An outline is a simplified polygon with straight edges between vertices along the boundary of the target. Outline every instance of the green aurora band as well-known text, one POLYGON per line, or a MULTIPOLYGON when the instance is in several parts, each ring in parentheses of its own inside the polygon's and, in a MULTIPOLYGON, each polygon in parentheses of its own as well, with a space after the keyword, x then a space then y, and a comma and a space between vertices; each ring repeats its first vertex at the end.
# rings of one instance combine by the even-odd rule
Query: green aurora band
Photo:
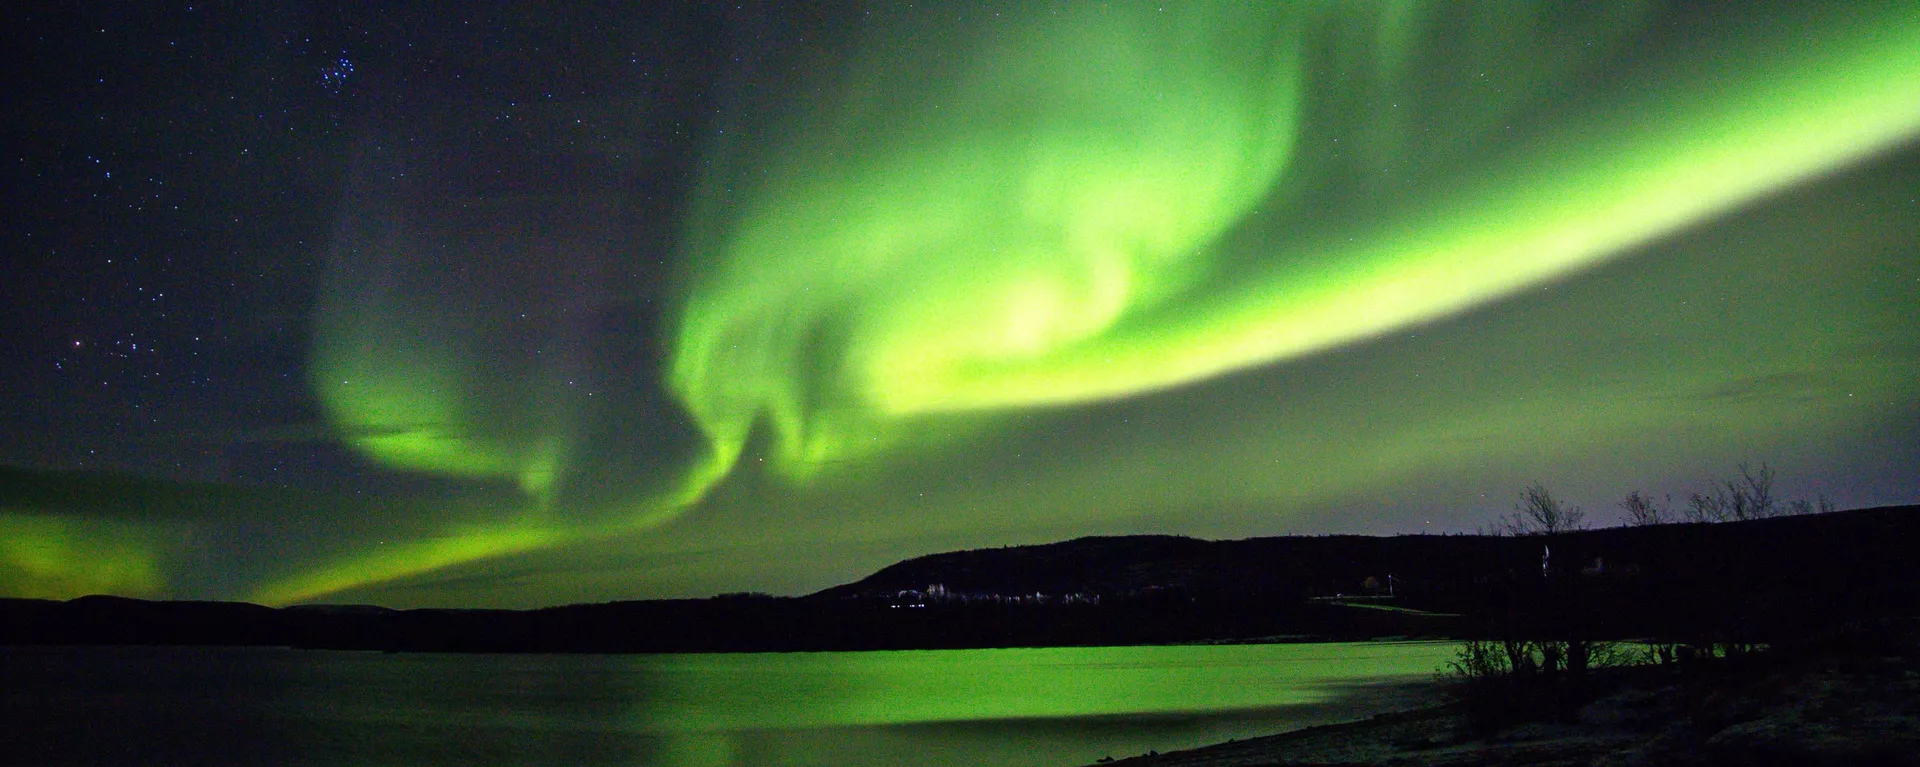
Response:
MULTIPOLYGON (((253 597, 272 604, 306 600, 478 560, 636 532, 672 519, 732 473, 763 429, 777 475, 796 485, 993 429, 1009 413, 1129 399, 1331 350, 1459 313, 1598 265, 1652 241, 1908 142, 1920 131, 1920 6, 1908 3, 1822 5, 1685 50, 1636 58, 1631 44, 1656 9, 1614 2, 1581 11, 1505 4, 1012 4, 993 16, 940 10, 874 20, 846 45, 852 56, 799 77, 806 104, 737 104, 729 119, 748 137, 716 141, 688 223, 664 376, 707 443, 675 482, 618 508, 585 514, 555 507, 582 429, 581 395, 564 394, 565 365, 500 372, 471 349, 489 338, 559 333, 526 315, 472 318, 464 292, 397 294, 391 272, 335 270, 316 320, 314 386, 340 434, 366 456, 396 469, 517 484, 527 503, 499 519, 449 523, 443 535, 321 562, 262 586, 253 597)), ((402 265, 426 246, 370 211, 343 248, 402 265)), ((564 273, 568 246, 536 253, 564 273)), ((505 246, 467 257, 497 265, 505 246)))
MULTIPOLYGON (((673 364, 674 387, 729 460, 760 417, 775 426, 785 470, 797 474, 873 451, 915 415, 1069 404, 1137 395, 1319 351, 1448 315, 1599 262, 1665 233, 1904 140, 1920 127, 1920 24, 1910 9, 1778 43, 1757 40, 1717 58, 1701 57, 1695 78, 1606 107, 1481 170, 1450 194, 1416 210, 1390 211, 1342 237, 1288 237, 1287 214, 1303 217, 1317 201, 1285 187, 1303 79, 1299 47, 1309 21, 1332 21, 1295 5, 1255 12, 1185 5, 1178 20, 1146 6, 1084 6, 1015 23, 981 47, 997 53, 928 88, 899 111, 844 105, 878 93, 914 92, 916 48, 887 48, 873 56, 872 75, 797 132, 809 140, 768 159, 763 192, 724 203, 745 208, 713 250, 698 252, 673 364), (1254 226, 1281 234, 1251 243, 1221 240, 1263 200, 1279 207, 1254 226)), ((1367 52, 1384 60, 1406 55, 1386 43, 1367 52)))
POLYGON ((164 585, 157 549, 150 533, 134 525, 66 516, 14 513, 0 507, 0 584, 7 596, 46 599, 68 599, 93 594, 117 594, 131 596, 153 596, 162 593, 164 585))

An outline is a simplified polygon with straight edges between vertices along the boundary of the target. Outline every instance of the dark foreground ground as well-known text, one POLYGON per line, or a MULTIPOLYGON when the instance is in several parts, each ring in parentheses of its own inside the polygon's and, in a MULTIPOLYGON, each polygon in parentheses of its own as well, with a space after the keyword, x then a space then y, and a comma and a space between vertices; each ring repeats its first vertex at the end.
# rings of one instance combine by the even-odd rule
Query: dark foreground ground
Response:
POLYGON ((1602 680, 1605 692, 1579 709, 1570 722, 1521 722, 1478 735, 1470 728, 1460 706, 1452 705, 1380 715, 1368 720, 1314 728, 1187 751, 1130 758, 1107 764, 1141 767, 1231 767, 1362 766, 1427 767, 1478 765, 1518 766, 1695 767, 1710 765, 1920 765, 1920 625, 1910 621, 1894 626, 1845 633, 1818 643, 1779 650, 1739 661, 1716 661, 1684 669, 1673 666, 1618 669, 1602 680))

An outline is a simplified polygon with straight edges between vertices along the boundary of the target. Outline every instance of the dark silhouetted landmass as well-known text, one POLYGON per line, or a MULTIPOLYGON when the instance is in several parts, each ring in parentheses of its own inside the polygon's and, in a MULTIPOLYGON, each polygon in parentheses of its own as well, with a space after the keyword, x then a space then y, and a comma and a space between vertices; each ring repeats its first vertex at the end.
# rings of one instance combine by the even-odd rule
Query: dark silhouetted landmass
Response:
POLYGON ((1549 536, 1321 536, 1212 541, 1166 536, 1086 538, 1054 544, 947 553, 906 560, 856 582, 802 597, 730 595, 708 599, 616 602, 519 611, 310 606, 277 609, 239 603, 146 601, 113 597, 86 597, 69 601, 0 599, 0 643, 257 645, 405 651, 558 652, 794 651, 1348 639, 1390 636, 1473 637, 1499 629, 1600 638, 1648 638, 1700 644, 1720 642, 1782 643, 1843 622, 1916 614, 1920 593, 1908 565, 1912 542, 1920 539, 1920 507, 1908 506, 1715 524, 1679 524, 1593 530, 1549 536))
POLYGON ((1368 719, 1166 753, 1102 762, 1120 767, 1279 767, 1339 765, 1346 767, 1563 767, 1570 765, 1685 767, 1776 765, 1917 765, 1920 757, 1920 621, 1892 620, 1838 630, 1815 640, 1740 659, 1715 661, 1692 668, 1653 666, 1608 669, 1602 690, 1565 721, 1528 721, 1487 734, 1465 726, 1459 706, 1447 705, 1380 714, 1368 719))

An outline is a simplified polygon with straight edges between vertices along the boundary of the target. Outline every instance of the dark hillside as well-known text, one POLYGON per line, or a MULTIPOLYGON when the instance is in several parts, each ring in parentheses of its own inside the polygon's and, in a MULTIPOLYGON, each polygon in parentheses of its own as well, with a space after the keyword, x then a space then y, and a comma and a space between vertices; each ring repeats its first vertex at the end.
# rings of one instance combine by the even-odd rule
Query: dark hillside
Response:
POLYGON ((1600 529, 1543 537, 1431 536, 1368 537, 1364 536, 1276 537, 1218 541, 1159 536, 1078 539, 1054 544, 945 553, 903 561, 862 580, 822 591, 812 598, 887 597, 940 585, 951 595, 1094 595, 1111 599, 1167 589, 1195 598, 1306 598, 1390 594, 1403 604, 1434 610, 1471 612, 1484 608, 1500 587, 1555 581, 1581 584, 1624 600, 1660 603, 1755 596, 1848 609, 1875 609, 1888 600, 1914 599, 1907 556, 1920 537, 1920 507, 1904 506, 1713 524, 1678 524, 1600 529))
POLYGON ((1546 537, 1402 536, 1277 537, 1216 542, 1168 536, 1086 538, 1052 544, 936 554, 900 562, 854 583, 798 598, 755 596, 574 605, 536 610, 405 610, 336 606, 273 609, 251 605, 90 597, 70 601, 0 600, 0 644, 244 644, 399 650, 644 652, 859 649, 1111 644, 1396 636, 1481 636, 1493 631, 1595 638, 1655 638, 1687 643, 1790 642, 1837 624, 1920 614, 1920 589, 1910 576, 1909 554, 1920 537, 1920 507, 1892 507, 1717 524, 1681 524, 1585 531, 1546 537))

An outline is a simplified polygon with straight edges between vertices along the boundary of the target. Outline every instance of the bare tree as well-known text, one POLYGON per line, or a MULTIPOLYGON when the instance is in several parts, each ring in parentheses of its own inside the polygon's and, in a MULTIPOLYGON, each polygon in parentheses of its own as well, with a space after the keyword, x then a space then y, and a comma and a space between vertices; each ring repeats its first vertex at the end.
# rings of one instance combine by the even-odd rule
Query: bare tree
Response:
POLYGON ((1512 516, 1501 518, 1495 526, 1495 533, 1516 536, 1549 535, 1583 529, 1585 512, 1577 506, 1562 506, 1541 483, 1536 483, 1526 488, 1520 495, 1521 500, 1512 516))
POLYGON ((1748 520, 1777 516, 1782 510, 1773 496, 1774 470, 1763 462, 1757 471, 1743 463, 1738 466, 1740 477, 1719 482, 1709 494, 1695 492, 1689 496, 1686 517, 1691 522, 1716 522, 1748 520))
MULTIPOLYGON (((1738 468, 1740 473, 1739 488, 1734 491, 1737 512, 1744 515, 1737 518, 1754 519, 1776 516, 1778 511, 1772 490, 1776 472, 1763 462, 1757 472, 1750 471, 1748 465, 1743 463, 1738 468)), ((1735 485, 1735 481, 1728 481, 1729 487, 1735 485)))
POLYGON ((1627 513, 1629 526, 1647 526, 1663 524, 1674 521, 1674 516, 1670 508, 1671 497, 1664 503, 1656 504, 1646 495, 1637 490, 1630 493, 1620 504, 1627 513))
POLYGON ((1724 495, 1716 489, 1711 495, 1695 492, 1689 494, 1687 506, 1683 513, 1687 522, 1701 523, 1718 522, 1727 520, 1725 509, 1727 504, 1724 495))

